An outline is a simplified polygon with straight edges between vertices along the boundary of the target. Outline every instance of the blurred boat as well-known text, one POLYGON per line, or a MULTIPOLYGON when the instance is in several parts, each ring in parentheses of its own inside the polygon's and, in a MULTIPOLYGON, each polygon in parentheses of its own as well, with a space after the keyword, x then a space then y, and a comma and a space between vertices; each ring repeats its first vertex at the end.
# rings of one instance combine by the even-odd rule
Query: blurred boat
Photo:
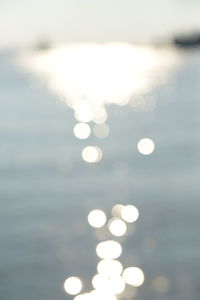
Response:
POLYGON ((198 34, 193 34, 189 35, 181 36, 174 38, 173 43, 175 46, 182 47, 195 47, 199 46, 200 48, 200 33, 198 34))

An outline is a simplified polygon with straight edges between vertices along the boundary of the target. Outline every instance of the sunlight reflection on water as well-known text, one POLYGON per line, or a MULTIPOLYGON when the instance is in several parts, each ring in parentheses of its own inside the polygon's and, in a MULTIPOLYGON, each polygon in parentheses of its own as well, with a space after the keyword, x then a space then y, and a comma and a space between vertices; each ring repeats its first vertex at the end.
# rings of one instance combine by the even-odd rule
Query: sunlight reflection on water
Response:
MULTIPOLYGON (((179 61, 178 53, 170 49, 156 49, 152 47, 148 47, 134 46, 130 44, 120 43, 105 44, 107 45, 85 44, 78 44, 54 48, 47 51, 37 51, 23 55, 20 62, 24 66, 33 74, 44 82, 52 92, 59 96, 68 106, 74 110, 74 117, 79 123, 74 128, 74 136, 80 139, 87 139, 91 132, 90 127, 83 123, 93 122, 96 124, 93 129, 93 133, 96 138, 106 138, 109 134, 109 128, 105 123, 108 117, 107 109, 107 105, 114 104, 121 106, 128 105, 132 109, 138 111, 145 110, 150 111, 154 109, 156 104, 156 99, 149 97, 142 97, 143 94, 147 95, 156 85, 165 83, 172 69, 179 61)), ((85 148, 82 152, 82 157, 87 163, 100 162, 103 154, 103 150, 93 146, 85 148)), ((151 154, 154 151, 141 150, 140 143, 138 147, 138 152, 151 154)))
POLYGON ((99 115, 103 115, 103 110, 99 112, 99 109, 105 109, 105 104, 113 103, 120 105, 124 105, 128 104, 132 96, 147 92, 154 86, 165 81, 170 70, 177 62, 178 54, 171 50, 157 50, 151 47, 141 47, 122 43, 120 44, 110 44, 104 45, 86 44, 70 45, 46 51, 40 51, 27 54, 22 59, 24 65, 34 72, 34 74, 45 79, 49 88, 64 99, 67 105, 80 112, 80 105, 85 112, 85 119, 93 119, 99 115))
MULTIPOLYGON (((112 216, 108 221, 106 215, 101 209, 93 209, 88 215, 88 222, 90 226, 99 229, 104 226, 109 230, 114 239, 110 240, 104 240, 97 244, 96 248, 96 252, 98 259, 100 258, 96 268, 98 274, 94 274, 91 280, 91 286, 95 289, 89 292, 80 294, 73 299, 83 299, 87 300, 96 299, 116 299, 116 295, 118 295, 117 299, 124 299, 127 295, 128 291, 132 287, 132 296, 136 294, 134 288, 137 288, 143 285, 145 278, 144 274, 141 268, 134 266, 128 266, 124 268, 122 262, 116 259, 120 257, 123 251, 122 245, 116 239, 121 236, 126 234, 126 223, 136 221, 139 216, 137 213, 137 219, 136 216, 137 208, 132 205, 122 205, 118 204, 112 207, 111 214, 118 212, 119 216, 118 218, 112 216), (111 229, 111 224, 116 221, 119 223, 111 229), (126 220, 124 222, 123 220, 124 215, 126 220), (106 220, 108 225, 106 226, 106 220)), ((81 291, 82 283, 78 277, 68 277, 64 283, 65 292, 71 295, 76 295, 81 291)), ((166 280, 161 278, 154 279, 156 289, 160 280, 163 284, 163 290, 167 288, 166 280)))
MULTIPOLYGON (((125 44, 90 45, 71 45, 50 50, 31 53, 24 55, 21 61, 34 75, 42 80, 50 90, 60 97, 74 112, 74 118, 78 123, 72 128, 75 137, 82 140, 90 138, 92 134, 97 138, 105 138, 109 135, 110 129, 106 123, 108 116, 107 106, 111 104, 126 106, 135 111, 152 111, 156 104, 156 99, 147 95, 157 85, 165 83, 174 67, 179 61, 177 53, 170 49, 158 50, 151 47, 142 47, 125 44)), ((104 239, 96 246, 96 253, 100 261, 97 266, 98 274, 94 275, 92 283, 94 291, 76 296, 74 299, 116 299, 116 294, 123 293, 127 285, 135 288, 141 286, 144 282, 145 277, 143 271, 135 266, 128 266, 123 270, 122 263, 116 260, 124 251, 121 245, 122 237, 130 235, 130 232, 134 233, 134 227, 129 228, 139 217, 139 211, 135 206, 117 204, 112 209, 112 217, 107 223, 107 218, 103 211, 97 209, 90 212, 88 216, 88 221, 91 226, 97 229, 102 227, 112 235, 111 239, 104 239), (120 243, 112 239, 121 239, 120 243)), ((82 159, 88 163, 96 163, 102 160, 104 153, 100 147, 89 144, 82 149, 82 159)), ((65 290, 68 294, 76 295, 81 291, 82 283, 78 277, 69 277, 64 284, 65 290)), ((144 155, 150 155, 154 150, 154 141, 148 138, 141 137, 137 146, 140 153, 144 155)), ((129 170, 125 163, 117 161, 113 170, 115 175, 122 174, 128 174, 129 170)), ((162 284, 161 292, 168 290, 169 282, 165 279, 157 277, 152 284, 155 290, 159 290, 158 285, 162 284)), ((150 250, 154 247, 150 244, 150 250)), ((133 294, 137 293, 133 288, 133 294)))

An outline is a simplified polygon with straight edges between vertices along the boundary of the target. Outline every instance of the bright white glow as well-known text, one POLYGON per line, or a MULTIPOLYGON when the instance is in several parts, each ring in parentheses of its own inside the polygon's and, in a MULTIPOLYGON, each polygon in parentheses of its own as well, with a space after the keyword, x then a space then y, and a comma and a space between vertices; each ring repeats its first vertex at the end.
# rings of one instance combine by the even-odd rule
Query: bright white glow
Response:
POLYGON ((103 276, 100 274, 98 274, 93 277, 92 282, 93 287, 97 290, 104 291, 115 294, 120 294, 124 291, 125 287, 125 283, 124 279, 120 276, 115 276, 110 278, 108 277, 103 276))
POLYGON ((151 139, 147 138, 145 138, 141 139, 138 143, 138 150, 141 154, 145 155, 149 155, 154 151, 155 145, 154 147, 154 143, 151 139))
POLYGON ((98 228, 103 227, 106 222, 106 216, 104 212, 100 210, 96 209, 97 210, 93 210, 89 213, 88 218, 88 220, 89 224, 93 227, 98 228))
POLYGON ((102 158, 102 150, 98 147, 90 146, 88 146, 84 148, 82 152, 82 156, 83 160, 84 160, 89 163, 95 163, 99 162, 102 158))
POLYGON ((71 295, 75 295, 79 293, 80 292, 82 288, 82 284, 81 280, 77 277, 70 277, 66 279, 64 283, 64 288, 66 292, 67 293, 71 295))
POLYGON ((117 242, 116 241, 108 240, 109 241, 105 241, 98 244, 96 248, 96 252, 99 257, 103 259, 114 259, 118 258, 121 254, 122 253, 122 249, 121 245, 117 242))
POLYGON ((179 56, 175 51, 167 50, 158 50, 152 47, 144 47, 134 46, 130 44, 116 43, 111 43, 106 45, 88 44, 82 44, 70 45, 53 49, 47 51, 34 52, 21 56, 21 63, 28 68, 44 82, 45 81, 49 88, 63 99, 67 105, 75 110, 75 117, 81 122, 88 122, 92 120, 97 123, 104 123, 106 120, 105 105, 112 103, 122 105, 126 105, 130 99, 137 98, 138 94, 145 93, 159 83, 163 83, 170 71, 179 61, 179 56), (81 100, 77 105, 77 99, 81 100))
POLYGON ((131 223, 136 221, 137 220, 139 216, 139 212, 138 210, 135 206, 131 205, 127 205, 123 207, 121 211, 121 217, 122 217, 124 221, 131 223))
POLYGON ((122 236, 126 233, 127 229, 127 227, 125 223, 125 222, 118 218, 114 218, 110 220, 108 224, 109 231, 115 236, 122 236))
POLYGON ((108 136, 109 132, 109 128, 108 125, 104 124, 96 124, 93 129, 93 131, 96 137, 100 138, 104 138, 108 136))
POLYGON ((129 106, 131 107, 133 111, 153 111, 155 109, 156 103, 156 99, 153 97, 147 96, 143 97, 141 94, 140 97, 134 99, 134 98, 129 102, 129 106))
POLYGON ((116 296, 114 294, 107 291, 101 290, 93 290, 90 294, 90 298, 87 299, 92 300, 103 300, 101 299, 106 300, 117 300, 116 296))
POLYGON ((81 100, 77 102, 76 102, 74 106, 75 113, 75 117, 78 121, 83 122, 89 122, 93 119, 94 113, 90 105, 86 101, 82 100, 81 100))
POLYGON ((98 263, 97 268, 97 270, 99 274, 103 275, 105 277, 111 277, 120 276, 123 270, 123 266, 122 266, 121 262, 120 262, 116 260, 102 260, 98 263))
POLYGON ((74 300, 92 300, 91 295, 91 293, 83 293, 85 294, 81 294, 75 297, 74 300))
POLYGON ((107 117, 107 113, 105 109, 106 108, 98 107, 98 105, 95 109, 93 120, 93 122, 95 122, 97 124, 101 124, 105 122, 106 122, 108 115, 107 117))
POLYGON ((118 204, 112 207, 112 215, 115 217, 121 217, 121 212, 124 206, 125 205, 119 204, 118 204))
POLYGON ((132 286, 137 287, 141 286, 144 282, 144 275, 143 271, 139 268, 135 267, 129 267, 124 270, 123 275, 122 275, 126 283, 132 286))
POLYGON ((73 130, 75 136, 80 139, 85 139, 89 137, 91 132, 90 126, 88 124, 84 123, 79 123, 77 124, 76 124, 73 130))

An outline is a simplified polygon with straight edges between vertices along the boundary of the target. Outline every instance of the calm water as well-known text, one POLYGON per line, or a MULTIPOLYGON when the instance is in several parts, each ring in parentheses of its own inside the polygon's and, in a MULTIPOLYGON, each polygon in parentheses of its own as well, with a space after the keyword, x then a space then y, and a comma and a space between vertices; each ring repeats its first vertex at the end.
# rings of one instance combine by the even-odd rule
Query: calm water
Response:
POLYGON ((73 136, 73 128, 76 123, 72 110, 54 93, 39 81, 14 63, 15 55, 0 53, 0 180, 1 184, 0 195, 0 300, 55 300, 74 299, 63 291, 63 283, 66 277, 73 275, 82 277, 86 288, 95 272, 98 259, 94 252, 98 239, 87 223, 87 215, 93 208, 102 208, 108 215, 113 205, 120 203, 137 205, 141 215, 135 226, 135 233, 124 240, 124 251, 122 257, 123 264, 138 265, 144 270, 146 280, 134 299, 163 300, 199 300, 200 264, 200 241, 199 228, 200 220, 199 185, 200 165, 199 161, 200 139, 199 131, 200 121, 199 115, 200 105, 199 99, 200 91, 200 52, 180 53, 181 61, 170 68, 170 73, 165 84, 159 82, 159 71, 149 90, 140 97, 156 99, 156 105, 153 109, 136 111, 128 105, 120 106, 111 103, 107 108, 110 135, 105 139, 96 139, 93 134, 88 140, 79 140, 73 136), (97 145, 103 150, 103 159, 97 164, 88 164, 82 160, 81 151, 86 145, 97 145), (155 143, 155 150, 152 155, 144 156, 137 152, 137 141, 143 137, 151 137, 155 143), (159 293, 154 287, 157 276, 166 276, 169 287, 165 293, 159 293))

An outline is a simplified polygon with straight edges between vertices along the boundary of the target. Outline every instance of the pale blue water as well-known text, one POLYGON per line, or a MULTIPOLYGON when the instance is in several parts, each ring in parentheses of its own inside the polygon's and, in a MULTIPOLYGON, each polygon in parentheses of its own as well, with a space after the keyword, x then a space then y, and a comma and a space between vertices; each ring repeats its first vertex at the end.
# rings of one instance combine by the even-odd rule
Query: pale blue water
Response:
POLYGON ((115 203, 133 203, 139 208, 141 217, 136 225, 136 233, 125 241, 122 260, 136 263, 144 270, 146 278, 145 284, 140 288, 136 299, 183 300, 199 300, 200 264, 200 243, 199 226, 200 222, 199 181, 200 120, 199 116, 200 106, 200 53, 187 52, 181 65, 174 69, 167 86, 157 86, 151 93, 157 100, 157 108, 152 112, 134 112, 126 107, 109 106, 109 118, 110 134, 107 139, 98 141, 91 136, 89 143, 99 145, 103 149, 104 157, 100 164, 89 165, 81 160, 81 149, 89 142, 75 139, 72 132, 75 123, 73 112, 48 91, 45 87, 37 85, 33 79, 13 64, 11 54, 0 53, 0 180, 1 184, 0 195, 0 300, 56 300, 73 299, 63 291, 63 282, 66 277, 73 275, 81 276, 87 282, 95 272, 97 260, 95 249, 97 241, 87 223, 87 213, 94 208, 101 208, 108 212, 115 203), (146 157, 139 154, 136 149, 137 141, 144 136, 152 137, 156 145, 156 151, 150 156, 146 157), (162 294, 156 293, 152 288, 152 279, 161 275, 167 277, 170 282, 170 289, 168 293, 162 294), (128 166, 122 175, 113 172, 113 166, 120 160, 128 166), (153 247, 147 250, 147 242, 153 240, 153 247))

